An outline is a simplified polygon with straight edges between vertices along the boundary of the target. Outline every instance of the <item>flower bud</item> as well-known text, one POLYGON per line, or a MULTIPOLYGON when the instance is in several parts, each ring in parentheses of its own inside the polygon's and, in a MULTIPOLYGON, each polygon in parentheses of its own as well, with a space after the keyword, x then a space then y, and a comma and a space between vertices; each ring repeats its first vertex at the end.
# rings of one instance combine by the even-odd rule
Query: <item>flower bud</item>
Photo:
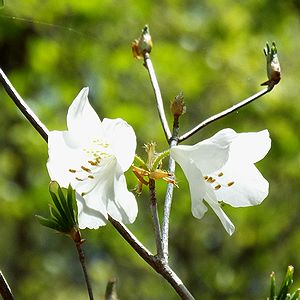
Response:
POLYGON ((179 118, 180 116, 186 112, 186 105, 185 105, 183 93, 182 92, 173 99, 170 104, 170 108, 172 113, 175 118, 179 118))
POLYGON ((267 75, 269 80, 261 84, 262 85, 274 86, 274 85, 278 84, 281 78, 281 71, 279 62, 277 54, 277 49, 275 43, 276 42, 273 42, 271 48, 269 47, 268 43, 266 43, 266 47, 264 49, 264 53, 266 57, 267 67, 267 75))
POLYGON ((151 35, 150 34, 148 25, 145 25, 142 31, 140 38, 133 41, 132 45, 132 49, 133 55, 135 58, 142 59, 144 58, 144 54, 146 53, 150 53, 152 49, 153 44, 152 43, 151 35))

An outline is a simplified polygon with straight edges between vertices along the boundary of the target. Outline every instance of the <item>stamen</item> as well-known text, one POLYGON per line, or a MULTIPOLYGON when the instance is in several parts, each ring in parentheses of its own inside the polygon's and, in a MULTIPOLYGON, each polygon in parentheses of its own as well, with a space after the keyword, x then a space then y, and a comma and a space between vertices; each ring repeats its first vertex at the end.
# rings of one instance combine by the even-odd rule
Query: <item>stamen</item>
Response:
POLYGON ((76 173, 76 170, 74 169, 69 169, 69 172, 74 173, 76 173))
POLYGON ((204 180, 207 180, 208 178, 207 174, 206 176, 203 176, 204 180))
POLYGON ((221 185, 219 184, 213 188, 216 190, 219 190, 221 187, 221 185))
POLYGON ((227 185, 229 187, 233 185, 235 183, 232 181, 230 182, 228 182, 227 185))
POLYGON ((93 179, 95 178, 93 175, 89 175, 88 178, 93 179))
POLYGON ((87 162, 93 166, 97 166, 98 165, 97 161, 94 161, 90 160, 87 162))
POLYGON ((91 170, 89 168, 82 166, 81 165, 81 169, 89 173, 91 173, 91 170))
POLYGON ((85 180, 77 177, 74 178, 79 181, 83 181, 85 180))
POLYGON ((220 177, 224 175, 223 171, 222 173, 221 171, 218 175, 218 177, 220 177))
POLYGON ((214 178, 210 177, 206 180, 208 181, 206 182, 213 183, 216 181, 214 178))

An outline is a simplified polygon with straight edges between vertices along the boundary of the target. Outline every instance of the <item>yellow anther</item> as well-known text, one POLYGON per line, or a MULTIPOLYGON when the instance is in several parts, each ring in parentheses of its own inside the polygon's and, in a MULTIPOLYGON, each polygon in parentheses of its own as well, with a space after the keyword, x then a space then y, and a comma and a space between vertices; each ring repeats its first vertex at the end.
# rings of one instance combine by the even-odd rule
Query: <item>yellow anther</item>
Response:
POLYGON ((69 169, 69 172, 74 173, 76 173, 76 170, 74 169, 69 169))
POLYGON ((75 179, 78 181, 85 181, 83 179, 76 177, 75 179))
POLYGON ((88 168, 84 166, 81 166, 81 169, 89 173, 92 171, 88 168))
POLYGON ((224 175, 223 172, 220 172, 218 175, 218 177, 220 177, 224 175))
POLYGON ((219 184, 213 188, 216 190, 219 190, 221 187, 221 185, 219 184))
POLYGON ((212 183, 216 181, 215 180, 213 177, 208 177, 207 181, 208 183, 212 183))
POLYGON ((90 160, 87 162, 93 166, 97 166, 97 162, 90 160))
POLYGON ((207 174, 206 176, 203 176, 204 180, 207 180, 208 178, 207 174))
POLYGON ((93 175, 89 175, 88 178, 90 179, 94 179, 94 176, 93 175))
POLYGON ((235 183, 232 181, 230 182, 228 182, 227 185, 229 187, 233 185, 235 183))

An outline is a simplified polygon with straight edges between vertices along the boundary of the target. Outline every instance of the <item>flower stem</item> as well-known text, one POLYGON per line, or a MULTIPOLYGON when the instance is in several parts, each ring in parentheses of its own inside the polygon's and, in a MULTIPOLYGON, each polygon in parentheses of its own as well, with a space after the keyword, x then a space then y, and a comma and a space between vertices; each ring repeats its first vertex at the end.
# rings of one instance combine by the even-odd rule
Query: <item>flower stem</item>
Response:
POLYGON ((0 293, 3 299, 4 300, 13 300, 14 298, 11 292, 11 290, 4 276, 0 270, 0 293))
POLYGON ((90 300, 92 300, 94 299, 92 290, 88 275, 85 262, 85 258, 83 250, 81 244, 82 246, 82 242, 75 242, 76 247, 78 254, 82 269, 84 274, 84 278, 86 283, 87 288, 89 297, 90 300))
POLYGON ((163 102, 159 86, 153 66, 149 53, 145 53, 144 56, 144 64, 146 67, 148 71, 150 79, 153 89, 155 96, 158 111, 161 123, 167 140, 168 140, 172 137, 171 132, 167 122, 163 104, 163 102))
POLYGON ((264 95, 272 90, 274 86, 268 86, 268 87, 253 95, 245 99, 233 106, 217 114, 210 117, 204 121, 199 124, 195 127, 181 136, 179 137, 178 142, 181 142, 185 140, 190 137, 201 129, 205 127, 211 123, 226 116, 244 106, 250 103, 264 95))

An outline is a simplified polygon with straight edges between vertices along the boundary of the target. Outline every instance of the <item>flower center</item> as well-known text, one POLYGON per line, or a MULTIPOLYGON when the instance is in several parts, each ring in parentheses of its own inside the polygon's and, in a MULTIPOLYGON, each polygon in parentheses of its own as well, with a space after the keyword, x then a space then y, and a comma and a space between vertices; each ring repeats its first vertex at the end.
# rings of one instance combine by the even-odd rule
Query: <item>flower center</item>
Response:
POLYGON ((214 190, 218 190, 223 187, 226 188, 228 188, 234 185, 235 182, 234 181, 230 181, 224 182, 223 178, 224 174, 223 172, 219 172, 216 176, 203 176, 203 180, 204 179, 206 183, 210 184, 214 189, 214 190))
POLYGON ((74 174, 76 181, 81 182, 87 180, 94 180, 98 172, 106 165, 109 160, 113 155, 110 150, 110 144, 106 143, 99 139, 93 139, 88 147, 80 149, 83 153, 81 153, 81 163, 79 168, 70 168, 69 171, 74 174))

